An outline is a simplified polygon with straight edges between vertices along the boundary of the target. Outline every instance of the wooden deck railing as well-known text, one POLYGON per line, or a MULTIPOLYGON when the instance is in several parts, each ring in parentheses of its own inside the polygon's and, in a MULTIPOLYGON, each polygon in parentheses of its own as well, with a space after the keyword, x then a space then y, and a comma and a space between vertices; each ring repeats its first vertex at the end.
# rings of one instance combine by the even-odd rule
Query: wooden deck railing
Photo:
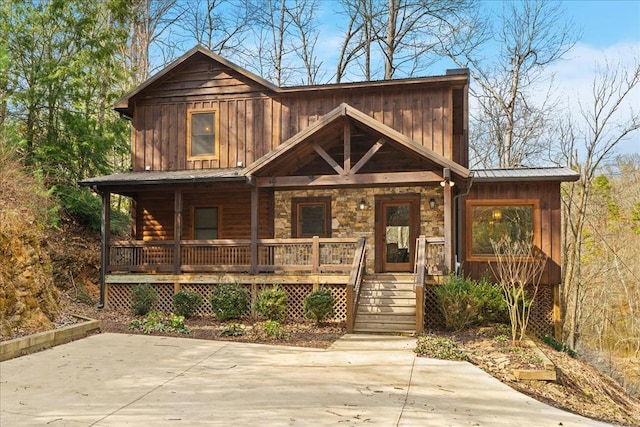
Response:
POLYGON ((358 240, 354 238, 321 238, 315 237, 306 239, 260 239, 257 243, 257 264, 252 270, 251 259, 251 241, 247 239, 229 240, 184 240, 179 242, 169 241, 157 241, 149 242, 137 241, 113 242, 109 245, 107 273, 126 272, 139 272, 148 271, 181 273, 186 272, 285 272, 289 271, 319 273, 328 272, 347 274, 350 270, 358 240))
POLYGON ((354 328, 359 296, 360 288, 366 269, 366 238, 360 238, 353 260, 349 279, 346 290, 346 308, 347 312, 346 319, 346 328, 348 333, 352 333, 354 328))

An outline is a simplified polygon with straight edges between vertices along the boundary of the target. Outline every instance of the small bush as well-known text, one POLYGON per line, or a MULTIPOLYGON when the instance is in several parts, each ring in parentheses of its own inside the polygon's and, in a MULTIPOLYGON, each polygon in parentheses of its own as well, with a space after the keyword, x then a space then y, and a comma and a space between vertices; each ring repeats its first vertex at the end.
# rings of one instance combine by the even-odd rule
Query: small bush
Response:
POLYGON ((182 316, 189 319, 202 303, 203 299, 199 293, 189 290, 182 290, 173 295, 173 310, 175 314, 182 316))
POLYGON ((141 284, 133 287, 131 291, 131 297, 132 305, 131 307, 134 313, 138 315, 146 315, 154 306, 158 300, 158 293, 148 284, 141 284))
POLYGON ((221 284, 216 287, 210 298, 212 309, 217 319, 224 321, 231 319, 239 319, 247 311, 249 299, 248 293, 238 284, 221 284))
POLYGON ((575 358, 577 355, 576 351, 567 345, 563 343, 558 341, 554 338, 548 335, 544 335, 543 340, 545 343, 553 348, 557 351, 567 353, 570 357, 575 358))
POLYGON ((277 285, 260 291, 257 296, 254 306, 255 311, 262 316, 263 316, 270 320, 281 321, 285 319, 287 312, 288 297, 285 291, 277 285))
POLYGON ((279 322, 275 320, 269 320, 265 322, 263 329, 266 334, 271 337, 278 339, 284 339, 286 336, 283 325, 279 322))
POLYGON ((438 301, 438 307, 444 317, 446 328, 450 330, 461 330, 472 326, 495 322, 504 322, 507 318, 507 307, 500 289, 484 279, 479 282, 459 276, 449 276, 442 285, 436 287, 435 291, 438 301))
POLYGON ((457 347, 457 344, 449 339, 432 335, 422 335, 418 337, 415 352, 421 356, 432 358, 447 360, 452 360, 469 361, 469 356, 457 347))
POLYGON ((243 325, 236 323, 228 323, 220 332, 221 337, 222 336, 241 336, 246 334, 247 332, 243 325))
POLYGON ((137 329, 141 330, 144 334, 150 334, 154 332, 180 332, 186 334, 190 332, 184 323, 184 316, 180 316, 173 314, 166 316, 160 310, 155 312, 151 312, 142 319, 134 319, 129 325, 129 329, 133 330, 137 329))
POLYGON ((334 313, 334 304, 335 300, 332 294, 327 289, 320 288, 320 289, 310 294, 305 298, 303 307, 306 318, 316 320, 316 324, 320 325, 321 321, 328 317, 332 316, 334 313))

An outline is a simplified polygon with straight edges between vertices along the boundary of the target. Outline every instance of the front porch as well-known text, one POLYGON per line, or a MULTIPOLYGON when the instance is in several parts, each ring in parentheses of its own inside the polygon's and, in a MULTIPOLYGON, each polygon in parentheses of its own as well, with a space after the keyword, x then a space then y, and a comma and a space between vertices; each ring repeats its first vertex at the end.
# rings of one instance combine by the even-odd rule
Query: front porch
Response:
MULTIPOLYGON (((348 331, 353 331, 359 302, 361 284, 367 273, 366 259, 367 243, 365 238, 312 238, 306 239, 259 239, 253 246, 250 240, 172 241, 139 241, 113 242, 108 244, 105 281, 105 307, 127 309, 131 306, 130 293, 134 285, 147 283, 159 294, 158 310, 172 312, 172 296, 184 288, 202 294, 204 302, 195 314, 211 314, 209 297, 217 285, 224 283, 239 283, 250 294, 252 302, 263 288, 277 284, 286 291, 289 299, 288 316, 291 320, 304 318, 303 305, 305 297, 320 287, 330 290, 335 300, 333 321, 345 322, 348 331)), ((446 267, 442 264, 444 257, 444 240, 422 237, 417 242, 416 261, 411 274, 415 296, 415 330, 419 332, 424 329, 424 285, 437 283, 446 267)))

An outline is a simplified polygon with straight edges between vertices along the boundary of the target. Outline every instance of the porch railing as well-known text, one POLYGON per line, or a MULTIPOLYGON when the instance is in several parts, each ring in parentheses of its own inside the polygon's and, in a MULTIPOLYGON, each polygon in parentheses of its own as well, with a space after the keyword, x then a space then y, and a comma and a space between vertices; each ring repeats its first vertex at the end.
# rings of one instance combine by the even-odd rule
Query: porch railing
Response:
POLYGON ((366 271, 366 238, 360 238, 355 254, 352 265, 349 279, 346 290, 346 307, 347 313, 346 318, 347 322, 346 327, 348 333, 352 333, 354 328, 359 298, 360 289, 363 278, 366 271))
POLYGON ((292 271, 318 273, 329 272, 349 274, 358 239, 354 238, 322 238, 314 237, 306 239, 261 239, 257 241, 257 265, 252 268, 251 261, 251 241, 246 239, 222 240, 184 240, 179 242, 169 241, 135 241, 113 242, 109 245, 107 273, 123 272, 137 272, 148 271, 181 273, 186 272, 288 272, 292 271))

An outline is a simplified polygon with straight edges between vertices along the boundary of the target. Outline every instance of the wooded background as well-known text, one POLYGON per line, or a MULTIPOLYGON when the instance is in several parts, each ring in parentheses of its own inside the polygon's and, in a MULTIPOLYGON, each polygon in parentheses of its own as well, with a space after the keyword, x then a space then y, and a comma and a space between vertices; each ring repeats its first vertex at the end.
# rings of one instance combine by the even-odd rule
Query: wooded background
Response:
MULTIPOLYGON (((569 109, 549 74, 550 67, 568 56, 578 40, 578 32, 567 19, 560 2, 505 2, 500 17, 489 19, 487 6, 475 0, 337 0, 332 4, 342 23, 337 63, 329 63, 321 55, 323 41, 316 15, 327 4, 317 0, 37 0, 28 2, 8 0, 0 4, 0 144, 19 155, 23 163, 56 196, 61 208, 76 219, 98 227, 99 201, 87 190, 80 190, 76 183, 83 178, 130 169, 129 124, 110 109, 113 102, 195 44, 200 44, 280 86, 394 78, 435 74, 430 67, 444 57, 470 70, 473 111, 470 118, 471 164, 476 167, 551 165, 567 166, 580 173, 580 181, 563 186, 564 231, 562 300, 566 342, 584 352, 594 351, 612 368, 616 360, 640 356, 640 154, 616 156, 617 147, 630 138, 638 138, 639 112, 627 107, 640 79, 638 52, 631 49, 632 62, 610 57, 593 76, 591 91, 582 98, 578 108, 569 109), (492 45, 496 54, 485 55, 487 43, 492 45)), ((127 201, 115 198, 115 212, 124 211, 127 201)))

